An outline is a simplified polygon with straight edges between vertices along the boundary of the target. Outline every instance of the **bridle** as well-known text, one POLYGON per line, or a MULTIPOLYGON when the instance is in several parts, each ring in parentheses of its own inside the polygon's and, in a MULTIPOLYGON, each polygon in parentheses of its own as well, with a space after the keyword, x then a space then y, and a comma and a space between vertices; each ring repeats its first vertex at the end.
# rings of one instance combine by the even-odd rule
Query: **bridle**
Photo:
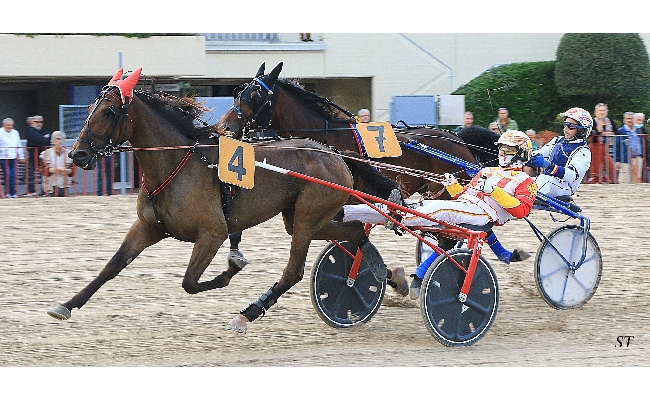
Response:
POLYGON ((90 145, 92 152, 92 157, 96 159, 103 157, 108 157, 118 150, 119 146, 127 140, 117 141, 116 138, 120 125, 124 125, 124 132, 129 119, 128 117, 129 97, 127 97, 120 107, 116 106, 115 100, 122 101, 116 86, 105 86, 102 90, 93 105, 93 107, 86 120, 80 132, 87 132, 87 139, 83 139, 80 134, 77 140, 82 143, 86 143, 90 145), (114 118, 111 134, 108 138, 99 135, 91 131, 89 123, 99 106, 104 101, 108 101, 112 104, 106 110, 107 115, 113 114, 114 118), (95 140, 100 140, 103 144, 103 148, 97 145, 95 140))
POLYGON ((272 121, 272 114, 275 103, 275 91, 276 83, 270 89, 262 80, 256 77, 249 83, 245 85, 237 94, 234 99, 234 103, 231 110, 237 114, 239 120, 243 122, 239 126, 243 126, 242 133, 246 134, 253 129, 265 129, 270 128, 272 121), (241 108, 242 101, 252 110, 258 109, 252 115, 244 112, 241 108), (251 99, 246 101, 242 96, 245 92, 251 90, 251 99), (262 89, 266 92, 262 99, 259 93, 262 89), (253 97, 252 92, 257 92, 257 96, 253 97))

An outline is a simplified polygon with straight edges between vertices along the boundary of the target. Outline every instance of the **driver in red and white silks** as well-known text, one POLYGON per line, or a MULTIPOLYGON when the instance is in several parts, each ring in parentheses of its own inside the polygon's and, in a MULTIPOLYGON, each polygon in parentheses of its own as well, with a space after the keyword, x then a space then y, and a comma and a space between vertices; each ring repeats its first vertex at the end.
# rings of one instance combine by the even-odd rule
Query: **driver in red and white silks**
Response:
MULTIPOLYGON (((508 131, 501 135, 496 144, 499 146, 499 167, 483 168, 465 187, 461 186, 453 175, 447 173, 442 183, 454 200, 425 200, 414 209, 439 221, 456 224, 486 225, 491 222, 495 225, 502 225, 514 218, 524 218, 530 213, 537 193, 537 183, 521 169, 529 161, 532 151, 532 143, 528 136, 520 131, 508 131)), ((363 205, 345 205, 343 211, 343 221, 356 220, 373 224, 382 224, 386 222, 386 218, 369 206, 363 205)), ((503 247, 491 229, 486 239, 489 246, 499 259, 507 263, 524 259, 529 256, 522 250, 516 249, 512 253, 503 247)), ((434 251, 429 257, 416 267, 409 291, 411 299, 418 299, 423 277, 438 255, 434 251)), ((405 226, 430 226, 436 223, 425 218, 409 214, 401 220, 405 226)), ((394 196, 392 192, 389 201, 397 203, 402 201, 400 195, 394 196)), ((375 206, 384 212, 388 207, 382 203, 375 206)), ((405 206, 412 206, 412 202, 405 200, 405 206)))
MULTIPOLYGON (((499 140, 500 166, 484 168, 463 188, 452 174, 446 174, 443 183, 454 200, 425 200, 415 209, 419 212, 441 221, 457 224, 486 225, 491 222, 497 225, 502 225, 512 218, 523 218, 529 214, 537 192, 537 186, 534 180, 522 171, 523 163, 529 160, 532 145, 528 136, 519 131, 510 131, 503 134, 499 140)), ((357 220, 373 224, 382 224, 387 220, 369 205, 344 205, 343 221, 357 220)), ((407 226, 429 226, 437 224, 425 218, 408 214, 401 222, 407 226)), ((388 208, 383 204, 377 204, 376 207, 384 211, 388 208)), ((406 206, 412 206, 414 202, 405 200, 406 206)))

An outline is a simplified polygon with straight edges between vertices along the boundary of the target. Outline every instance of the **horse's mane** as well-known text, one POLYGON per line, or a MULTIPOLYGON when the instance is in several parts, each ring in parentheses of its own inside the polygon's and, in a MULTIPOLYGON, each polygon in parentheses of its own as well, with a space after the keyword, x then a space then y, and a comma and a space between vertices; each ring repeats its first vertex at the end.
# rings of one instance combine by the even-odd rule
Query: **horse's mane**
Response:
POLYGON ((477 126, 472 126, 461 129, 456 134, 464 141, 480 163, 486 166, 498 166, 498 161, 497 154, 498 150, 495 142, 499 139, 499 135, 487 129, 477 126))
POLYGON ((276 82, 289 92, 308 108, 326 119, 339 119, 348 121, 352 121, 352 117, 340 109, 329 100, 314 93, 309 91, 294 81, 280 78, 276 82))
POLYGON ((148 92, 141 90, 135 90, 134 94, 155 112, 174 126, 181 133, 189 138, 198 139, 209 137, 211 133, 215 131, 216 126, 207 125, 199 126, 195 124, 196 121, 203 122, 199 119, 207 109, 201 104, 196 102, 193 98, 178 98, 162 92, 148 92))

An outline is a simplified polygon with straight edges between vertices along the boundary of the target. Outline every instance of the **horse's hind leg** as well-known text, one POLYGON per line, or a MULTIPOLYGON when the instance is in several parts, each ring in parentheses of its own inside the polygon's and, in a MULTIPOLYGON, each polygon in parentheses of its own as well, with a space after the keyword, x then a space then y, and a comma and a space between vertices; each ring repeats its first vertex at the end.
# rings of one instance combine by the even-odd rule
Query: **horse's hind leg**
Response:
POLYGON ((230 248, 229 253, 227 259, 229 270, 234 272, 233 275, 240 271, 245 266, 250 263, 239 249, 239 244, 242 238, 242 232, 241 231, 229 234, 230 248))
POLYGON ((290 254, 289 260, 280 280, 264 294, 244 309, 228 324, 227 328, 235 331, 239 333, 245 333, 247 329, 247 323, 253 321, 263 314, 272 306, 277 302, 278 298, 291 288, 303 278, 306 258, 313 232, 304 232, 296 231, 292 236, 290 254))
POLYGON ((48 314, 54 318, 62 320, 70 318, 72 309, 76 308, 80 309, 101 286, 109 280, 114 278, 146 248, 158 242, 166 236, 141 220, 137 220, 131 227, 128 232, 119 249, 94 280, 67 302, 48 311, 48 314))
POLYGON ((234 275, 242 269, 234 264, 230 264, 228 269, 215 278, 209 281, 199 282, 200 278, 216 254, 218 250, 227 237, 227 233, 225 231, 223 235, 217 236, 207 234, 203 235, 195 242, 189 264, 183 280, 182 287, 187 293, 194 294, 205 291, 227 286, 234 275))

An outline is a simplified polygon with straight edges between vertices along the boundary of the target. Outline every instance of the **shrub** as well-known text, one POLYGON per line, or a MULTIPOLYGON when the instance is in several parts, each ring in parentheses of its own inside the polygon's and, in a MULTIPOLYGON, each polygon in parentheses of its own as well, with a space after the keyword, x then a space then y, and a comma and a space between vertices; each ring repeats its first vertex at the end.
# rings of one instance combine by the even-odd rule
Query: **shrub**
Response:
POLYGON ((475 117, 475 123, 484 127, 497 118, 497 110, 501 107, 507 108, 511 118, 517 121, 520 130, 532 129, 539 131, 552 128, 557 114, 569 108, 568 100, 560 98, 555 85, 555 62, 551 61, 539 62, 516 63, 494 67, 456 90, 454 94, 465 94, 466 109, 472 111, 475 117))

